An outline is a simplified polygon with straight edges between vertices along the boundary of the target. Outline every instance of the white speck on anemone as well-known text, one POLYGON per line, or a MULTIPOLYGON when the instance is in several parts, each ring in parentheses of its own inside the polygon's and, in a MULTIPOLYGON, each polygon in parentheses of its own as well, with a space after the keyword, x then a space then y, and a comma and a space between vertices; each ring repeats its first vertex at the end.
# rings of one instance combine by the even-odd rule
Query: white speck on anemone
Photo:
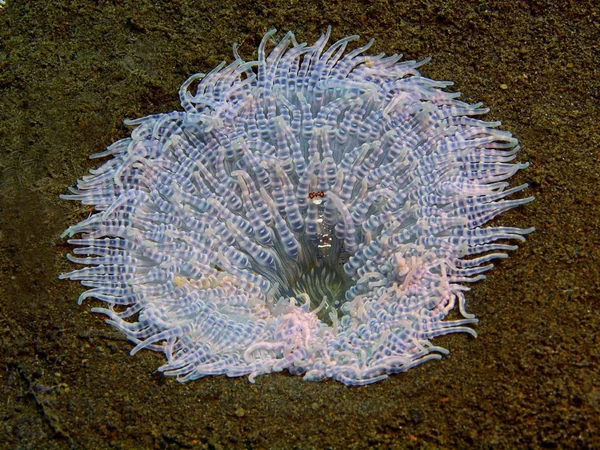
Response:
POLYGON ((401 61, 401 55, 364 55, 373 42, 346 53, 346 46, 358 36, 347 37, 326 48, 330 29, 311 46, 297 43, 291 31, 266 54, 274 30, 267 32, 258 49, 258 61, 245 62, 234 47, 234 62, 188 78, 179 91, 183 110, 125 122, 135 127, 130 138, 120 140, 92 158, 112 157, 61 197, 95 206, 97 213, 64 231, 76 247, 70 261, 89 266, 61 275, 91 288, 80 296, 79 303, 92 296, 108 305, 92 308, 136 344, 130 354, 146 349, 164 352, 168 362, 158 370, 183 382, 210 375, 255 376, 285 370, 309 380, 332 378, 350 386, 372 383, 448 353, 430 340, 455 331, 477 335, 469 326, 478 320, 465 310, 464 284, 482 279, 494 260, 517 248, 506 241, 522 241, 530 229, 483 225, 501 213, 534 199, 506 199, 527 186, 509 187, 508 178, 528 164, 512 163, 519 149, 517 140, 498 123, 473 119, 489 110, 456 100, 460 94, 441 90, 453 83, 424 78, 416 68, 427 62, 401 61), (462 319, 444 320, 456 306, 462 319))

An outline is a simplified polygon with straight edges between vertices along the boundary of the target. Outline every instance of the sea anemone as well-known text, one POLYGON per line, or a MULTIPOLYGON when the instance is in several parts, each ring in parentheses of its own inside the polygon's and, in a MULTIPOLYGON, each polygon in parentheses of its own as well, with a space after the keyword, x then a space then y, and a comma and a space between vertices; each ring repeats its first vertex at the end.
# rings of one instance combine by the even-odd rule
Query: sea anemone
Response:
POLYGON ((298 43, 290 31, 267 53, 274 30, 270 30, 259 44, 257 61, 245 62, 233 46, 234 62, 223 62, 208 74, 193 74, 178 91, 183 110, 125 121, 134 128, 129 138, 119 140, 91 158, 111 157, 101 166, 82 178, 65 198, 94 206, 98 212, 64 232, 75 247, 69 261, 89 266, 61 275, 89 287, 79 298, 79 303, 92 296, 107 306, 92 308, 136 344, 131 355, 145 348, 165 353, 167 362, 158 370, 183 382, 210 375, 255 376, 285 370, 309 380, 332 378, 350 386, 373 383, 449 352, 431 343, 432 338, 454 332, 476 333, 468 325, 478 322, 465 308, 464 284, 481 280, 494 261, 517 247, 506 241, 522 241, 533 229, 483 225, 504 211, 529 202, 534 198, 506 199, 528 186, 509 187, 507 179, 528 164, 512 163, 520 147, 510 132, 498 130, 499 123, 472 118, 487 112, 487 108, 458 101, 459 94, 442 90, 453 83, 428 79, 416 69, 427 61, 401 61, 401 55, 364 55, 374 41, 346 53, 346 47, 359 36, 348 36, 327 47, 330 29, 311 46, 298 43), (459 312, 453 320, 445 320, 452 309, 459 312))

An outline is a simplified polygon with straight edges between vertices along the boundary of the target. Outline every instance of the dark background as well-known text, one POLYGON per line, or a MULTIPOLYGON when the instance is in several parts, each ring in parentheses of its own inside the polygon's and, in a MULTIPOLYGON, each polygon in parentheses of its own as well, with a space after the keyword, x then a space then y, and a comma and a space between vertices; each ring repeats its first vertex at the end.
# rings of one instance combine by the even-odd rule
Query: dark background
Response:
POLYGON ((50 1, 20 2, 8 0, 0 11, 0 448, 357 448, 593 448, 600 448, 600 319, 598 314, 600 283, 599 109, 600 14, 596 2, 558 1, 357 1, 269 0, 260 4, 249 1, 50 1), (312 42, 332 24, 332 42, 350 33, 377 40, 370 52, 403 53, 407 59, 434 58, 421 71, 430 78, 455 81, 465 100, 493 107, 486 120, 499 120, 522 141, 519 159, 532 165, 511 180, 516 184, 528 182, 537 202, 501 215, 497 224, 538 228, 509 260, 503 261, 468 294, 468 310, 479 316, 478 339, 453 334, 433 341, 451 350, 450 356, 371 386, 350 388, 333 381, 310 383, 285 373, 261 376, 254 385, 245 378, 210 377, 183 385, 154 372, 163 363, 162 354, 147 351, 130 358, 131 345, 89 310, 91 301, 80 307, 75 302, 83 288, 78 283, 57 280, 58 273, 72 269, 64 256, 70 248, 58 235, 92 211, 57 197, 98 162, 86 158, 128 133, 121 120, 178 109, 177 88, 191 73, 210 70, 223 59, 231 61, 231 45, 238 41, 243 58, 255 58, 257 45, 267 29, 294 30, 299 41, 312 42))

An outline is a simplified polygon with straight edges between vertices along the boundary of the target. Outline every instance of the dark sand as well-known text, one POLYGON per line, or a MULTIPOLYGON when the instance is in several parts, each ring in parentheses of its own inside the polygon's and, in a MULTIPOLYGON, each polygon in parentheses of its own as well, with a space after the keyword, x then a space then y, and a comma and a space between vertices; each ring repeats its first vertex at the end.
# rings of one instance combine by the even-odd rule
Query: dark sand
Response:
POLYGON ((9 0, 0 12, 0 448, 367 448, 600 448, 600 317, 599 110, 600 15, 597 2, 451 1, 441 5, 435 1, 355 1, 269 0, 264 9, 247 1, 199 2, 109 1, 36 1, 22 7, 9 0), (537 232, 468 294, 468 309, 479 317, 478 338, 454 334, 434 341, 452 350, 450 356, 367 387, 349 388, 332 381, 310 383, 285 373, 261 376, 254 385, 244 378, 211 377, 182 385, 155 372, 164 357, 148 350, 130 358, 131 345, 89 311, 91 301, 80 307, 74 302, 83 289, 77 282, 59 281, 57 275, 72 268, 64 256, 70 249, 59 233, 91 212, 74 202, 60 201, 57 197, 98 162, 86 158, 128 133, 121 120, 178 109, 177 87, 192 73, 209 70, 224 59, 231 60, 231 44, 238 41, 243 57, 254 58, 256 46, 267 29, 294 30, 299 40, 313 41, 331 24, 334 40, 353 33, 377 38, 373 52, 403 52, 408 59, 434 58, 422 71, 431 78, 453 80, 468 102, 482 101, 493 109, 486 119, 499 120, 521 140, 520 160, 532 165, 513 179, 514 184, 529 182, 537 202, 502 215, 497 223, 523 227, 536 226, 537 232))

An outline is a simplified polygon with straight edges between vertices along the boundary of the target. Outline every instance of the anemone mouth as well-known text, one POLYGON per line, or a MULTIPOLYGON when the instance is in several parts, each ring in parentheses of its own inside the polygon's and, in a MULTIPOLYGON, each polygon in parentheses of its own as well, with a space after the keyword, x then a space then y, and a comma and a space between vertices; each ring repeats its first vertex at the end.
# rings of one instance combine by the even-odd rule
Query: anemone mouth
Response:
POLYGON ((261 40, 257 61, 244 62, 234 46, 234 62, 188 78, 179 91, 183 110, 125 122, 134 127, 131 137, 117 142, 93 157, 112 157, 61 197, 94 205, 99 212, 64 232, 76 247, 70 261, 90 266, 62 275, 90 287, 78 300, 94 297, 108 306, 94 309, 136 344, 132 354, 144 348, 164 352, 168 362, 158 370, 184 381, 217 374, 254 376, 286 369, 311 381, 329 377, 350 385, 372 383, 448 352, 430 343, 430 338, 454 332, 476 333, 467 326, 478 321, 465 311, 464 283, 480 280, 496 259, 517 248, 501 241, 520 240, 533 229, 481 226, 499 214, 534 199, 506 199, 527 185, 510 188, 506 180, 527 164, 513 163, 519 142, 495 123, 472 118, 488 110, 456 100, 457 94, 441 90, 452 83, 424 78, 417 69, 423 62, 400 61, 400 56, 365 55, 372 42, 347 53, 346 46, 357 36, 349 36, 326 48, 330 30, 312 45, 298 44, 290 32, 267 54, 266 48, 274 29, 261 40), (444 320, 456 306, 463 319, 444 320))
POLYGON ((277 288, 273 297, 277 298, 276 302, 290 298, 306 298, 308 311, 314 314, 323 322, 330 326, 334 324, 332 317, 342 314, 342 307, 349 300, 346 295, 355 284, 355 280, 345 272, 344 265, 351 255, 344 247, 342 242, 333 235, 333 229, 327 226, 321 222, 317 234, 314 240, 301 242, 302 251, 298 261, 285 260, 288 267, 286 278, 272 277, 272 281, 277 288))

